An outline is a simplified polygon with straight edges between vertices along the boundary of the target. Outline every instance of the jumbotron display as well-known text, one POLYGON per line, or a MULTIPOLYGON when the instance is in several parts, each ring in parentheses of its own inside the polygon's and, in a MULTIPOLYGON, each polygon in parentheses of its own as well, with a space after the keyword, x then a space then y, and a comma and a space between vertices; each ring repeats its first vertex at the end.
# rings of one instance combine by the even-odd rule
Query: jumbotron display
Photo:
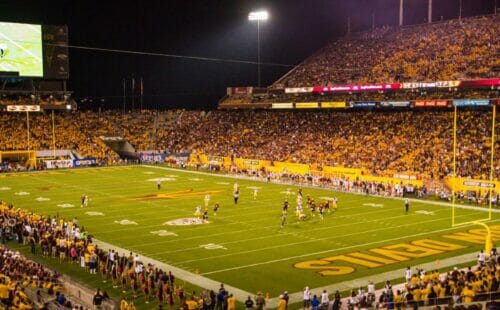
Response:
POLYGON ((19 76, 34 77, 43 77, 43 62, 42 39, 42 29, 41 25, 0 22, 0 72, 7 72, 18 73, 19 76))

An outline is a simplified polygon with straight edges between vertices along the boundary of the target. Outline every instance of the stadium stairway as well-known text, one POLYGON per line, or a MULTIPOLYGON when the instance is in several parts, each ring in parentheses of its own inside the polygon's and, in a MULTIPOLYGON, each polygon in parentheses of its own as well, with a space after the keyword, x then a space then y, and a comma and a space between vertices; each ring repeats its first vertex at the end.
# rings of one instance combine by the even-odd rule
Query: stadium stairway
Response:
POLYGON ((137 158, 137 154, 135 149, 126 139, 119 136, 101 136, 100 138, 109 148, 115 152, 122 158, 132 159, 136 159, 137 158))

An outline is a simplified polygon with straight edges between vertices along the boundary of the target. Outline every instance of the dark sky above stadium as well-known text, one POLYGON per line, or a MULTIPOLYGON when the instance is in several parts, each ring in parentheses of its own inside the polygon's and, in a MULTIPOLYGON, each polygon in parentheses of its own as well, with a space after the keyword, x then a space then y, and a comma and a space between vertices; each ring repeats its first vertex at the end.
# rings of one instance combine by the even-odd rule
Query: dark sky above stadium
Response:
MULTIPOLYGON (((261 62, 296 65, 334 38, 344 35, 347 29, 347 17, 351 16, 351 30, 358 31, 371 28, 373 13, 375 17, 375 26, 396 25, 398 21, 399 0, 197 0, 102 1, 46 0, 20 0, 12 1, 0 0, 0 20, 47 24, 68 24, 71 45, 90 47, 250 61, 257 61, 257 25, 248 21, 247 17, 250 10, 267 9, 270 14, 270 20, 261 23, 261 62)), ((110 107, 121 103, 123 77, 127 79, 127 96, 131 95, 131 77, 135 77, 137 87, 140 76, 144 79, 144 104, 151 107, 180 107, 213 108, 224 94, 226 86, 255 86, 257 82, 257 66, 253 64, 234 63, 139 55, 76 49, 70 49, 70 75, 69 88, 75 92, 75 97, 92 99, 94 106, 110 107)), ((405 0, 405 24, 422 23, 427 16, 427 0, 405 0)), ((434 19, 449 19, 458 17, 458 0, 434 0, 434 19)), ((463 0, 463 16, 492 13, 496 0, 463 0)), ((262 65, 262 85, 270 85, 292 67, 262 65)))

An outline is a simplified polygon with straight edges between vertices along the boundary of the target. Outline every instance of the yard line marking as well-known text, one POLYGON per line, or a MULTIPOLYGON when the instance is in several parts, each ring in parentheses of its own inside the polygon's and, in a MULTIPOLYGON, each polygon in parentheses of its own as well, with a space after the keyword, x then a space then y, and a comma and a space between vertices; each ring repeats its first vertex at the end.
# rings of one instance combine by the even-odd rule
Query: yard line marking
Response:
MULTIPOLYGON (((157 242, 143 243, 139 246, 157 245, 165 243, 175 242, 179 242, 196 239, 210 237, 215 237, 227 234, 229 232, 222 232, 215 234, 206 234, 184 238, 179 238, 178 240, 170 241, 161 241, 157 242)), ((249 229, 241 230, 236 231, 232 230, 231 233, 240 233, 253 231, 263 229, 263 230, 272 229, 277 227, 277 225, 269 225, 271 226, 266 226, 249 229)), ((243 222, 237 221, 230 221, 229 225, 234 225, 243 226, 241 225, 252 226, 248 224, 258 222, 261 220, 257 220, 253 221, 247 221, 243 222)), ((387 209, 382 211, 380 210, 362 213, 355 214, 355 216, 362 214, 371 214, 383 212, 392 211, 392 209, 387 209)), ((314 231, 329 230, 333 228, 330 226, 322 226, 324 227, 314 228, 308 231, 314 231)), ((343 215, 334 218, 352 218, 352 215, 343 215)), ((407 215, 400 215, 386 219, 394 219, 404 217, 407 215)), ((380 220, 367 221, 363 220, 364 223, 376 223, 380 220)), ((126 237, 119 237, 117 238, 111 238, 111 240, 121 240, 126 237)), ((288 225, 301 225, 301 222, 295 222, 288 225)), ((447 211, 449 210, 442 208, 444 209, 436 210, 435 212, 447 211)), ((200 231, 196 228, 192 228, 188 230, 195 230, 200 231)), ((298 235, 294 233, 289 232, 290 235, 298 235)), ((336 226, 337 227, 342 227, 347 224, 336 226)), ((116 230, 112 231, 108 231, 108 233, 117 231, 116 230)), ((275 232, 273 229, 272 233, 274 236, 275 232)), ((361 221, 362 219, 357 218, 358 221, 361 221)), ((208 229, 211 227, 203 227, 208 229)), ((245 238, 240 240, 246 240, 245 238)), ((303 238, 302 234, 300 237, 303 238)))
MULTIPOLYGON (((359 195, 367 197, 376 197, 397 200, 402 201, 407 198, 387 196, 372 195, 368 195, 361 193, 344 191, 330 188, 309 185, 307 184, 295 184, 288 182, 271 182, 271 184, 282 185, 289 185, 297 187, 310 188, 317 189, 330 190, 339 193, 343 193, 350 194, 359 195)), ((194 171, 184 170, 172 168, 151 166, 152 165, 142 165, 142 166, 150 168, 158 169, 181 172, 204 175, 210 175, 218 177, 235 179, 242 180, 252 181, 264 183, 270 183, 265 180, 258 179, 254 178, 246 178, 243 176, 221 175, 216 175, 205 172, 194 171)), ((410 198, 409 197, 409 201, 419 203, 429 204, 436 205, 452 207, 453 205, 449 203, 416 199, 410 198)), ((470 209, 472 210, 484 212, 489 212, 489 209, 484 208, 470 205, 455 205, 456 208, 470 209)), ((496 213, 500 213, 500 209, 492 209, 491 211, 496 213)))
MULTIPOLYGON (((318 255, 328 253, 345 250, 361 246, 368 246, 387 242, 400 240, 402 239, 416 237, 428 234, 443 232, 452 230, 456 230, 456 226, 451 228, 441 229, 428 232, 424 232, 416 234, 382 240, 367 243, 348 246, 338 249, 321 251, 299 255, 278 259, 262 262, 234 267, 206 272, 202 273, 202 275, 206 275, 224 272, 242 269, 258 266, 289 260, 293 259, 306 257, 318 255)), ((494 220, 490 222, 496 222, 500 221, 500 220, 494 220)))
MULTIPOLYGON (((182 241, 196 239, 201 237, 190 237, 192 238, 179 238, 179 241, 182 241)), ((233 221, 235 225, 247 224, 249 223, 235 222, 233 221)), ((107 193, 106 194, 106 195, 111 196, 116 196, 123 197, 123 195, 114 195, 107 193)), ((111 240, 120 240, 124 238, 122 238, 108 238, 111 240)), ((155 244, 162 243, 167 243, 171 241, 163 241, 161 242, 155 242, 155 244)), ((259 228, 255 229, 247 230, 248 231, 261 229, 259 228)), ((227 233, 216 234, 218 235, 222 235, 228 233, 226 232, 227 233)), ((151 225, 154 227, 160 226, 158 225, 151 225)), ((126 231, 129 229, 122 229, 120 230, 126 231)), ((273 226, 268 226, 268 228, 271 228, 275 226, 273 226)), ((240 232, 244 232, 246 230, 240 230, 240 232)), ((325 229, 329 229, 329 227, 325 227, 325 229)), ((141 226, 140 229, 145 228, 141 226)), ((80 188, 76 186, 72 186, 78 188, 80 188)), ((53 182, 57 184, 59 183, 55 182, 53 182)), ((292 235, 293 235, 293 233, 289 233, 292 235)), ((366 197, 364 194, 363 197, 366 197)), ((205 236, 207 235, 203 236, 202 237, 207 237, 205 236)), ((110 223, 111 225, 114 223, 110 223)), ((102 232, 100 233, 104 233, 106 232, 102 232)), ((117 231, 115 230, 114 230, 115 232, 117 231)), ((111 178, 113 177, 108 177, 111 178)))
MULTIPOLYGON (((237 243, 245 243, 249 241, 252 241, 275 237, 275 231, 273 230, 273 234, 268 235, 259 237, 243 239, 239 239, 234 241, 224 242, 220 243, 221 245, 225 245, 237 243)), ((151 245, 158 245, 159 243, 182 242, 189 240, 208 237, 206 236, 198 236, 170 241, 162 242, 141 243, 138 247, 146 246, 151 245)), ((191 248, 185 248, 177 250, 171 250, 160 252, 156 252, 157 254, 174 253, 181 252, 198 249, 196 246, 191 248)), ((307 238, 300 234, 293 232, 282 232, 282 235, 287 236, 295 236, 300 235, 301 239, 307 238)), ((312 232, 324 230, 329 230, 333 227, 329 226, 328 227, 324 227, 312 229, 308 229, 308 232, 312 232)), ((379 220, 372 220, 370 221, 358 222, 362 224, 371 223, 377 223, 379 220)), ((408 215, 401 215, 393 217, 387 219, 391 220, 399 218, 404 218, 408 215)), ((348 226, 352 226, 351 222, 346 224, 338 225, 334 227, 337 228, 348 226)), ((312 241, 319 241, 324 240, 329 238, 308 238, 312 241)), ((210 235, 209 237, 215 237, 221 235, 227 235, 227 232, 210 235)), ((351 233, 346 235, 335 235, 335 238, 344 237, 352 235, 351 233)), ((263 227, 266 228, 275 228, 279 225, 276 225, 263 227)), ((442 219, 433 220, 428 222, 442 220, 449 220, 442 217, 442 219)), ((399 226, 392 226, 387 229, 393 228, 397 228, 399 226)), ((300 223, 292 223, 296 225, 300 225, 300 223)), ((232 254, 238 254, 237 252, 232 254)), ((418 223, 421 224, 422 222, 418 223)))
MULTIPOLYGON (((360 231, 355 232, 342 235, 338 235, 321 238, 317 238, 313 240, 296 242, 283 244, 278 245, 269 247, 236 252, 231 253, 232 256, 242 254, 252 253, 266 250, 270 250, 278 248, 293 246, 313 242, 327 240, 334 238, 347 237, 359 234, 363 234, 367 233, 376 232, 404 227, 408 227, 412 225, 422 225, 423 223, 440 222, 438 221, 449 220, 445 218, 435 219, 427 221, 417 222, 413 224, 407 224, 376 229, 360 231)), ((183 260, 182 263, 188 263, 220 258, 224 257, 229 255, 223 255, 219 256, 206 257, 190 260, 183 260)), ((411 237, 412 235, 407 236, 403 236, 402 238, 411 237)), ((337 250, 329 250, 330 252, 337 250)))

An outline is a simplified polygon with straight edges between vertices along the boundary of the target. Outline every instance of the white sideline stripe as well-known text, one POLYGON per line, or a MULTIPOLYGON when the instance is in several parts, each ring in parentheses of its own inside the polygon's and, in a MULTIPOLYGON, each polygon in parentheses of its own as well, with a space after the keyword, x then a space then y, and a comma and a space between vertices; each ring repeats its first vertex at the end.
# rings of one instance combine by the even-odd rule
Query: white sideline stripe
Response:
MULTIPOLYGON (((209 176, 228 178, 267 183, 282 185, 289 185, 299 187, 303 187, 319 189, 329 190, 341 193, 360 195, 370 197, 374 197, 390 199, 398 200, 402 201, 406 198, 388 196, 374 195, 368 195, 361 193, 344 191, 335 189, 309 185, 299 184, 293 184, 285 182, 275 182, 277 181, 269 182, 256 178, 252 178, 241 176, 223 175, 213 174, 205 172, 185 170, 173 168, 152 166, 150 165, 141 165, 144 167, 188 173, 204 175, 211 175, 209 176)), ((409 201, 418 203, 435 205, 453 207, 451 203, 440 202, 436 201, 424 200, 409 198, 409 201)), ((489 212, 489 209, 486 208, 468 205, 455 205, 456 208, 468 209, 476 211, 489 212)), ((500 213, 500 209, 494 209, 492 208, 491 212, 500 213)))
MULTIPOLYGON (((449 228, 431 231, 419 233, 418 234, 408 235, 401 237, 393 238, 371 242, 362 244, 358 244, 332 250, 327 250, 310 253, 293 256, 286 258, 271 260, 263 262, 234 267, 223 269, 202 273, 204 275, 213 274, 252 267, 263 265, 299 258, 313 256, 332 252, 336 251, 340 251, 357 247, 368 246, 391 241, 395 241, 407 238, 417 237, 423 235, 448 231, 458 229, 455 227, 451 227, 453 228, 449 228)), ((492 222, 496 222, 500 221, 500 219, 491 221, 492 222)), ((419 225, 422 223, 418 223, 419 225)))

